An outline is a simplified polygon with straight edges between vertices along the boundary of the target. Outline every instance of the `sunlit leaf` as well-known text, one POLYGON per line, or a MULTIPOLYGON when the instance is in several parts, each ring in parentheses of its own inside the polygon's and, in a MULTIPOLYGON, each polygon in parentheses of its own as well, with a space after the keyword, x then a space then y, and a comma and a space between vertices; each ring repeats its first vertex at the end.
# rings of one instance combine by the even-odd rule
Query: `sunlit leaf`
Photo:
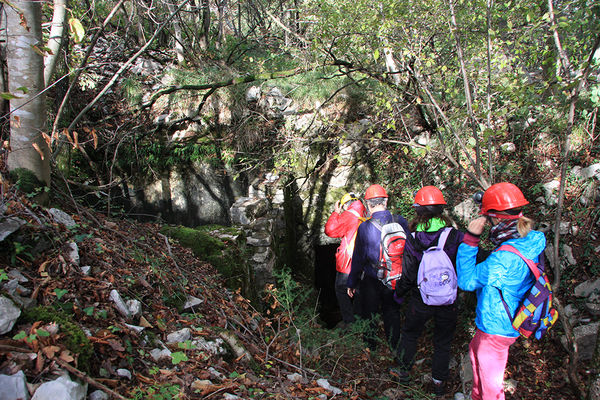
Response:
POLYGON ((69 21, 69 27, 75 43, 79 43, 82 41, 85 34, 85 30, 79 19, 74 18, 70 18, 69 21))
POLYGON ((175 365, 176 365, 183 361, 188 361, 188 359, 187 355, 183 352, 175 352, 171 354, 172 360, 172 364, 175 365))
POLYGON ((20 97, 17 96, 9 92, 0 92, 0 97, 5 100, 19 99, 20 97))

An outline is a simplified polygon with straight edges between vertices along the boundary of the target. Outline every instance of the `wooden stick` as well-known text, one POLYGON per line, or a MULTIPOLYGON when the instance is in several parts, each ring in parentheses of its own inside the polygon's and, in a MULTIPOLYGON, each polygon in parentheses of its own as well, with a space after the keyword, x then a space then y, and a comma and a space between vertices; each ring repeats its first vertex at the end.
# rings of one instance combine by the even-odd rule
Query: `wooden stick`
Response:
POLYGON ((58 358, 54 357, 51 359, 59 364, 59 365, 80 378, 84 380, 89 384, 102 390, 108 393, 114 397, 121 400, 127 400, 127 398, 123 396, 101 383, 90 377, 84 373, 69 364, 58 358))

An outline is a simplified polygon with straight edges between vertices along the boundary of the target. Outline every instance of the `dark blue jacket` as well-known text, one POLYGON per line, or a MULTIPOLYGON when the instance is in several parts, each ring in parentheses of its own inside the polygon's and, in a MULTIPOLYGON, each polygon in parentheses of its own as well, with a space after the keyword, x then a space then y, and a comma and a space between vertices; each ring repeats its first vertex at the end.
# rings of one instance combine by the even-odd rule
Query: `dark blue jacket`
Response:
MULTIPOLYGON (((350 274, 347 283, 348 288, 356 288, 361 280, 363 272, 370 277, 377 279, 377 273, 376 266, 379 264, 381 232, 368 219, 358 227, 354 250, 353 254, 350 274)), ((410 235, 407 222, 405 218, 399 215, 393 215, 387 210, 372 213, 371 219, 377 219, 383 225, 393 221, 392 219, 403 227, 407 235, 407 242, 410 235)))

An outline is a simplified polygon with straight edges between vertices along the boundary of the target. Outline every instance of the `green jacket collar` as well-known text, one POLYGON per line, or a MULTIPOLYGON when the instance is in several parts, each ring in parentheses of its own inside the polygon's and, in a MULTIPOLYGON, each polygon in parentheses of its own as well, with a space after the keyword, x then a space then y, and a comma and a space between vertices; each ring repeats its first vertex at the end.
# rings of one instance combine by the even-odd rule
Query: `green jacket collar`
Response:
POLYGON ((430 224, 429 229, 425 230, 425 224, 421 224, 417 225, 416 230, 417 232, 421 231, 432 232, 436 232, 441 229, 445 227, 446 227, 446 225, 445 221, 440 218, 433 218, 430 220, 430 224))

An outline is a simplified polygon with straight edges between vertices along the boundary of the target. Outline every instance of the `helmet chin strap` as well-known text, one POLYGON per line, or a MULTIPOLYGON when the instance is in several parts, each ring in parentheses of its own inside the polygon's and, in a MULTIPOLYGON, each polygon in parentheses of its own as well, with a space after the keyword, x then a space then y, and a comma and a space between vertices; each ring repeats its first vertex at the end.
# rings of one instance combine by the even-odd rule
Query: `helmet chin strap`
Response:
POLYGON ((489 217, 500 219, 512 220, 517 219, 523 217, 523 213, 521 212, 515 215, 513 215, 502 213, 488 212, 484 214, 489 217))

